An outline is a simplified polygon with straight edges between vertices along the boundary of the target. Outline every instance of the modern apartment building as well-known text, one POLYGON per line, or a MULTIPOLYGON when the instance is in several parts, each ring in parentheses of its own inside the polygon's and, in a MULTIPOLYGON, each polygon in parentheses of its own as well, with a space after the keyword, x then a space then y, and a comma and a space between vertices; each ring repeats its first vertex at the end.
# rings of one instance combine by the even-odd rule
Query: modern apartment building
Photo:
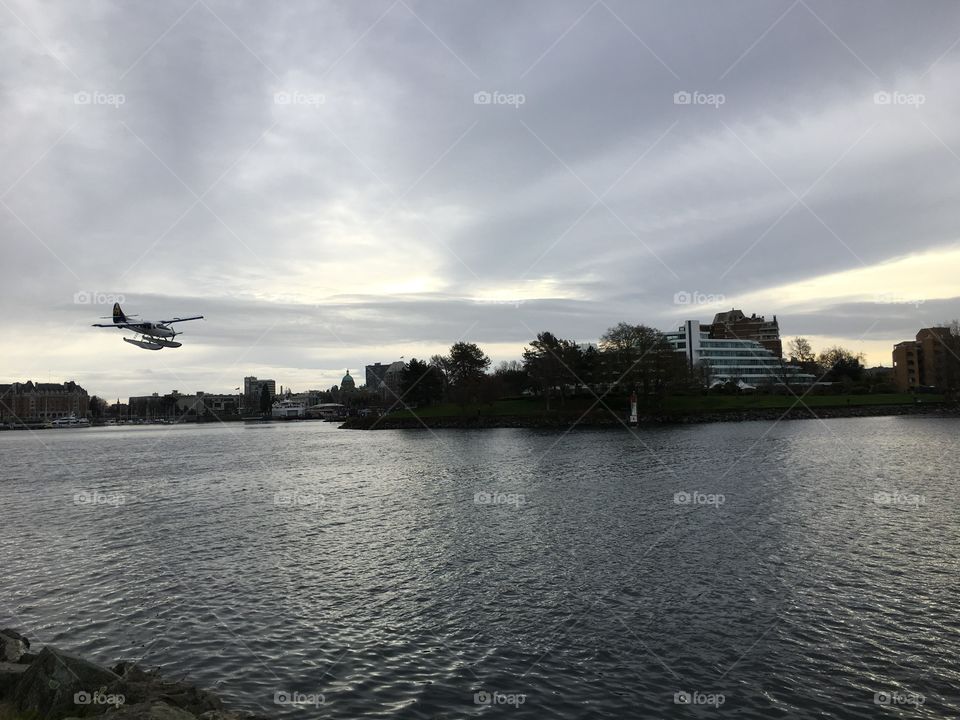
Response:
POLYGON ((365 382, 367 390, 377 390, 384 379, 385 375, 391 364, 385 364, 378 362, 374 364, 365 366, 365 382))
POLYGON ((683 352, 691 368, 700 367, 706 370, 710 384, 739 381, 753 386, 782 383, 802 385, 815 383, 814 375, 803 373, 799 367, 785 363, 782 357, 756 339, 717 338, 697 321, 689 320, 675 332, 668 332, 663 335, 676 352, 683 352))
POLYGON ((756 341, 769 350, 779 359, 783 356, 778 322, 775 315, 772 320, 768 321, 764 317, 753 314, 748 318, 741 310, 733 309, 730 311, 716 314, 711 325, 701 326, 701 330, 707 331, 711 339, 728 339, 751 340, 756 341))

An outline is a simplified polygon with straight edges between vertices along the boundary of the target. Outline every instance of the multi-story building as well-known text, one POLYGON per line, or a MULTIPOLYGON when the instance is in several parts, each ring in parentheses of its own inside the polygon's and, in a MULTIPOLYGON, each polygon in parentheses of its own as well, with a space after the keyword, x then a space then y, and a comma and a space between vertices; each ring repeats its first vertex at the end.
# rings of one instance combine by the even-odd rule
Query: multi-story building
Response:
POLYGON ((87 417, 89 410, 89 396, 84 389, 72 381, 64 383, 36 383, 30 381, 23 383, 16 383, 0 385, 0 422, 23 422, 52 420, 73 415, 78 418, 87 417))
POLYGON ((401 360, 390 364, 384 374, 382 382, 379 388, 382 398, 386 401, 391 402, 400 398, 402 394, 402 387, 404 374, 406 366, 401 360))
POLYGON ((781 357, 757 340, 732 338, 716 338, 697 321, 690 320, 674 332, 663 333, 665 338, 675 351, 683 353, 691 369, 698 367, 705 370, 711 385, 733 381, 745 383, 753 386, 784 383, 789 384, 812 384, 815 380, 814 376, 803 372, 799 367, 785 363, 781 357))
POLYGON ((367 390, 378 390, 385 378, 386 373, 393 363, 383 364, 378 362, 374 364, 365 366, 365 382, 367 390))
POLYGON ((239 403, 237 395, 229 394, 211 394, 200 391, 192 395, 184 395, 173 389, 169 394, 161 395, 154 393, 149 396, 131 396, 128 402, 128 417, 133 418, 151 420, 159 419, 176 420, 183 418, 210 419, 239 414, 239 403))
POLYGON ((259 379, 254 376, 249 376, 244 378, 243 395, 243 408, 247 411, 258 411, 262 388, 266 386, 270 396, 271 404, 276 395, 276 382, 271 379, 259 379))
POLYGON ((949 375, 957 371, 956 367, 960 362, 951 352, 952 346, 956 344, 948 327, 932 327, 921 329, 917 334, 915 340, 897 343, 893 349, 893 365, 894 381, 899 392, 908 392, 921 387, 944 389, 951 384, 949 375))
POLYGON ((772 320, 768 321, 762 316, 752 315, 748 318, 741 310, 733 309, 728 312, 717 313, 711 325, 701 326, 701 330, 707 331, 710 339, 734 339, 755 341, 772 352, 778 358, 782 358, 782 346, 777 319, 774 315, 772 320))

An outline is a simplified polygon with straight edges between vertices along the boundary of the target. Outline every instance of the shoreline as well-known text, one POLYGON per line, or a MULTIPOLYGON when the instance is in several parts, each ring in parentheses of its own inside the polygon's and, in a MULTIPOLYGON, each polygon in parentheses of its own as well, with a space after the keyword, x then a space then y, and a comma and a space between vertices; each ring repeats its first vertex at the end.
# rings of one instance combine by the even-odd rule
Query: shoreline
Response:
POLYGON ((90 661, 81 656, 49 645, 32 649, 30 640, 20 632, 6 628, 0 630, 0 720, 27 720, 35 717, 50 720, 74 720, 79 717, 104 716, 121 720, 266 720, 262 716, 243 711, 230 710, 216 694, 187 682, 163 677, 155 670, 140 668, 136 662, 121 661, 109 668, 90 661))
MULTIPOLYGON (((940 417, 960 417, 960 407, 937 404, 869 405, 809 408, 805 407, 730 410, 685 414, 652 414, 640 415, 636 427, 643 427, 733 422, 873 417, 914 415, 940 417)), ((338 429, 357 430, 436 429, 485 429, 508 428, 567 429, 574 426, 588 428, 618 428, 631 427, 626 418, 607 412, 596 412, 585 415, 574 413, 560 413, 548 415, 491 415, 379 418, 367 417, 349 418, 338 429)))

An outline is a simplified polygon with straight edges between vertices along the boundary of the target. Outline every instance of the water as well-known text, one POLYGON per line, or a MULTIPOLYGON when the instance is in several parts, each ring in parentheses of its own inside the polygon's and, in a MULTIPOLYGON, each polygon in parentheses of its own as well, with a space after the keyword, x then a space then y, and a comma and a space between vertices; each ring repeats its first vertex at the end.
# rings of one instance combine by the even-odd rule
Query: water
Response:
POLYGON ((947 717, 960 715, 960 621, 957 420, 895 417, 710 425, 627 431, 342 431, 327 423, 247 426, 114 428, 0 433, 0 554, 3 582, 0 623, 24 629, 39 642, 72 649, 104 663, 130 658, 217 690, 229 704, 276 717, 464 718, 499 713, 511 718, 738 717, 947 717), (676 693, 688 693, 695 706, 677 708, 676 693), (296 693, 301 705, 279 704, 296 693))

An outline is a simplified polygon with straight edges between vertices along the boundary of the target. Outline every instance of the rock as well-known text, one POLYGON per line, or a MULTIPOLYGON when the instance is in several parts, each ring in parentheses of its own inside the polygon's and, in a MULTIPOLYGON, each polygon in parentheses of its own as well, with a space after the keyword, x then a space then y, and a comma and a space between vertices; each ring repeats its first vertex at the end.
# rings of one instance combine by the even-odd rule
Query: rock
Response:
POLYGON ((18 663, 27 665, 33 662, 38 656, 37 654, 27 652, 22 655, 18 661, 18 663))
POLYGON ((213 710, 223 710, 223 705, 220 699, 211 693, 182 681, 166 681, 155 671, 146 671, 131 663, 124 662, 114 666, 122 673, 115 673, 116 681, 107 688, 107 693, 123 694, 127 705, 135 705, 154 702, 162 702, 194 714, 199 714, 213 710))
POLYGON ((9 662, 14 663, 19 661, 21 657, 27 650, 29 646, 24 640, 7 635, 5 630, 0 636, 0 662, 9 662))
POLYGON ((84 692, 88 696, 103 688, 115 685, 121 680, 115 673, 96 664, 47 645, 37 656, 22 675, 14 688, 10 699, 21 712, 35 712, 42 717, 59 717, 67 714, 80 715, 89 715, 91 710, 102 712, 108 710, 108 705, 82 704, 75 701, 75 696, 84 692))
POLYGON ((10 697, 15 685, 20 679, 22 675, 29 667, 24 664, 17 664, 5 662, 0 662, 0 699, 6 699, 10 697))
POLYGON ((28 638, 24 635, 15 630, 8 628, 0 629, 0 634, 16 640, 20 640, 28 649, 30 646, 30 642, 28 638))
MULTIPOLYGON (((131 705, 125 705, 109 713, 109 719, 114 720, 196 720, 196 716, 190 713, 162 702, 147 702, 131 705)), ((72 717, 63 720, 80 720, 80 718, 72 717)))
POLYGON ((145 682, 159 679, 158 671, 154 670, 150 671, 141 667, 136 663, 128 661, 122 661, 111 668, 112 672, 129 682, 145 682))

